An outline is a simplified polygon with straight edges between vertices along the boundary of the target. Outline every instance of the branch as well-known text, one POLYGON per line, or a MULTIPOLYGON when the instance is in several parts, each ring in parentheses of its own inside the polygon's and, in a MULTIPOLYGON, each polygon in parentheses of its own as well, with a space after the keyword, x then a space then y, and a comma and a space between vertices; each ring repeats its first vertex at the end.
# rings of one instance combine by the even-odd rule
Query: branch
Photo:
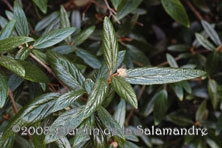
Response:
POLYGON ((18 109, 15 101, 14 96, 10 88, 8 88, 8 96, 9 96, 12 103, 12 106, 15 113, 16 115, 18 113, 18 109))
POLYGON ((203 20, 203 17, 201 15, 193 5, 189 0, 186 0, 186 2, 187 4, 194 13, 199 20, 203 20))
POLYGON ((7 6, 12 12, 13 10, 13 8, 11 4, 6 0, 2 0, 7 6))

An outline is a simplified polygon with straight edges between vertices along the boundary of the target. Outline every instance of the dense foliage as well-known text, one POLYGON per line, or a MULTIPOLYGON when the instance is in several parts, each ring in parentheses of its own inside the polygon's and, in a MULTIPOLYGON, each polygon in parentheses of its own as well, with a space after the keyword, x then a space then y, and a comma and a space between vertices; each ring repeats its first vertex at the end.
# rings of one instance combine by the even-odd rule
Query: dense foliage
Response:
POLYGON ((0 25, 0 116, 0 148, 61 148, 90 147, 100 148, 117 147, 126 148, 149 147, 158 148, 162 147, 173 148, 185 147, 194 148, 218 148, 222 147, 222 92, 222 63, 221 22, 219 13, 222 9, 222 2, 216 0, 209 2, 202 0, 108 0, 56 0, 52 1, 42 0, 23 1, 19 0, 11 1, 1 0, 0 25))

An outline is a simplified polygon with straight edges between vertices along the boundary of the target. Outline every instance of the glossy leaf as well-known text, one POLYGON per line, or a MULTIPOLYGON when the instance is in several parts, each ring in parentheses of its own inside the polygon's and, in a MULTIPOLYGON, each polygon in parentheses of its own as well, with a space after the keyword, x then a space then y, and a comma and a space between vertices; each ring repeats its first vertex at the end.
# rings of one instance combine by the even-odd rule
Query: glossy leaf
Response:
POLYGON ((180 44, 178 45, 172 45, 168 47, 169 52, 170 51, 179 52, 188 51, 190 47, 191 46, 187 45, 180 44))
POLYGON ((126 104, 125 100, 121 99, 120 103, 118 104, 116 110, 115 108, 114 119, 119 123, 120 127, 123 127, 124 126, 126 111, 126 104))
POLYGON ((41 49, 50 47, 62 41, 72 34, 75 30, 76 29, 72 27, 70 28, 65 28, 52 31, 46 34, 45 34, 38 39, 34 42, 33 47, 37 49, 41 49))
POLYGON ((214 110, 216 110, 218 105, 218 104, 222 98, 222 91, 220 85, 218 85, 218 84, 215 80, 211 79, 208 81, 208 90, 211 102, 214 110))
POLYGON ((30 42, 34 40, 33 38, 20 36, 18 37, 11 37, 1 40, 0 41, 0 52, 8 51, 13 49, 19 46, 19 45, 23 45, 22 44, 30 42))
POLYGON ((93 80, 92 80, 88 78, 87 78, 84 83, 84 87, 88 94, 90 93, 94 85, 94 84, 93 80))
POLYGON ((163 118, 164 118, 166 113, 168 109, 168 94, 166 90, 164 90, 160 91, 157 95, 157 96, 154 101, 154 124, 157 125, 158 125, 163 118))
POLYGON ((192 93, 192 89, 190 85, 187 81, 184 81, 180 82, 185 91, 190 94, 192 93))
POLYGON ((171 84, 171 85, 176 95, 179 99, 181 102, 183 100, 184 96, 183 88, 180 83, 175 83, 171 84))
POLYGON ((84 76, 81 73, 77 68, 74 63, 71 62, 63 56, 57 53, 51 51, 47 53, 47 55, 49 59, 49 61, 57 77, 64 83, 69 87, 73 89, 83 88, 82 87, 83 83, 85 80, 84 76))
POLYGON ((126 53, 127 52, 123 50, 118 52, 118 57, 116 67, 115 66, 114 71, 115 71, 120 67, 124 60, 126 53))
POLYGON ((26 106, 20 110, 18 114, 16 114, 7 126, 4 131, 2 138, 5 139, 9 137, 15 133, 12 130, 13 126, 16 125, 20 127, 25 126, 32 125, 32 124, 42 120, 43 119, 52 113, 51 110, 53 107, 55 102, 55 98, 56 98, 60 95, 57 93, 47 93, 49 94, 44 94, 36 98, 30 103, 26 106))
POLYGON ((77 99, 85 93, 85 90, 81 89, 77 90, 73 90, 66 93, 62 95, 57 99, 53 109, 53 112, 55 112, 65 108, 72 105, 77 99))
POLYGON ((90 26, 92 27, 89 27, 79 33, 74 39, 72 43, 72 45, 77 46, 81 44, 87 39, 88 39, 93 32, 94 32, 95 28, 95 26, 90 26))
POLYGON ((20 63, 21 63, 25 70, 25 75, 24 79, 26 79, 33 82, 38 82, 49 83, 49 80, 47 75, 37 66, 28 62, 24 61, 20 61, 20 63))
POLYGON ((91 67, 95 69, 99 69, 101 67, 101 63, 96 57, 96 56, 83 49, 78 48, 77 52, 76 50, 76 55, 79 57, 86 63, 91 67))
POLYGON ((80 106, 82 107, 74 108, 71 110, 67 111, 59 116, 52 124, 50 127, 49 132, 50 133, 46 135, 45 140, 44 140, 46 144, 53 142, 67 135, 68 134, 74 132, 72 131, 73 129, 75 133, 75 129, 81 124, 83 116, 83 112, 84 106, 80 106))
POLYGON ((36 32, 37 31, 41 31, 51 24, 57 17, 58 19, 59 13, 58 12, 54 12, 44 18, 40 21, 39 21, 35 27, 36 32))
POLYGON ((0 73, 0 108, 4 108, 3 107, 6 101, 8 90, 8 85, 6 80, 4 76, 0 73))
POLYGON ((65 137, 61 138, 56 141, 57 146, 60 148, 71 148, 71 146, 69 140, 65 137))
POLYGON ((17 1, 14 1, 14 17, 16 20, 16 29, 17 33, 21 36, 29 36, 29 32, 30 32, 27 19, 25 14, 23 10, 17 1))
POLYGON ((118 44, 115 31, 111 22, 108 17, 105 17, 103 25, 103 48, 104 56, 106 64, 110 72, 113 72, 113 70, 115 67, 117 62, 118 52, 118 44))
POLYGON ((113 76, 111 80, 111 84, 113 88, 118 95, 124 99, 134 107, 137 108, 138 106, 137 98, 134 90, 131 85, 127 82, 121 77, 117 76, 113 76))
POLYGON ((162 68, 155 67, 151 68, 141 68, 131 69, 127 70, 127 75, 125 78, 125 80, 132 84, 150 85, 155 84, 159 84, 172 83, 181 81, 191 79, 202 76, 206 74, 204 71, 194 69, 170 68, 162 68))
POLYGON ((183 116, 182 117, 180 112, 174 112, 168 115, 167 116, 167 120, 174 123, 175 124, 181 126, 190 126, 194 124, 193 120, 187 117, 183 116))
POLYGON ((8 57, 2 56, 0 56, 0 65, 4 67, 18 75, 22 77, 25 77, 25 69, 19 61, 18 63, 18 61, 8 57))
POLYGON ((49 62, 48 62, 46 53, 43 52, 39 50, 32 49, 31 52, 40 60, 45 64, 49 64, 49 62))
POLYGON ((198 33, 195 34, 195 35, 198 42, 205 48, 211 51, 215 50, 216 48, 217 47, 213 47, 215 46, 209 42, 205 37, 198 33))
POLYGON ((206 100, 202 102, 199 106, 196 112, 195 118, 197 122, 198 121, 199 122, 207 119, 208 115, 208 110, 206 104, 207 106, 207 104, 206 100))
POLYGON ((108 85, 107 80, 106 80, 102 78, 98 80, 97 80, 95 84, 88 97, 88 98, 85 109, 84 110, 84 115, 83 119, 86 119, 87 118, 94 113, 103 102, 105 98, 107 95, 109 89, 108 85))
MULTIPOLYGON (((122 134, 122 130, 120 126, 114 118, 113 120, 113 118, 110 114, 105 108, 101 107, 99 107, 99 110, 97 112, 99 117, 102 122, 103 125, 107 128, 113 129, 117 131, 116 132, 115 134, 122 138, 124 138, 124 136, 122 134)), ((113 136, 112 134, 111 136, 113 136)))
POLYGON ((208 35, 214 43, 218 46, 222 44, 220 39, 217 33, 214 28, 213 28, 211 24, 210 24, 206 21, 205 20, 201 20, 201 23, 204 28, 204 29, 207 33, 208 35))
POLYGON ((121 0, 121 2, 118 7, 117 12, 117 17, 120 21, 122 19, 127 15, 133 11, 139 6, 142 1, 143 0, 121 0))
POLYGON ((181 2, 179 1, 181 0, 161 0, 161 4, 162 2, 163 7, 168 14, 169 15, 175 20, 179 23, 187 27, 191 26, 190 25, 189 19, 185 9, 181 2))
POLYGON ((47 12, 47 4, 48 0, 32 0, 45 15, 47 12))
POLYGON ((23 47, 25 48, 20 49, 17 53, 15 57, 15 59, 18 59, 23 60, 27 59, 31 51, 28 47, 23 47))
POLYGON ((168 64, 169 62, 170 67, 178 68, 178 64, 177 63, 172 55, 167 53, 166 56, 168 64))
POLYGON ((14 29, 16 22, 16 20, 14 19, 12 20, 1 30, 0 35, 0 40, 10 37, 10 36, 14 29))
MULTIPOLYGON (((62 5, 60 8, 60 20, 61 28, 66 28, 70 27, 70 23, 68 14, 64 7, 62 5)), ((66 38, 66 42, 69 43, 71 42, 71 36, 70 36, 66 38)))

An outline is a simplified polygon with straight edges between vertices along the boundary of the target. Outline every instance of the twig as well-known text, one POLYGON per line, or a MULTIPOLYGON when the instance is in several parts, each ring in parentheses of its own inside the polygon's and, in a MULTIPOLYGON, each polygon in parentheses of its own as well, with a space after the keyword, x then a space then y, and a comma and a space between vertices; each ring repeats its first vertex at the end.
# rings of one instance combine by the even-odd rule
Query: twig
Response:
POLYGON ((120 22, 118 18, 117 19, 115 10, 110 7, 108 2, 106 1, 108 0, 104 0, 108 10, 109 10, 109 17, 111 17, 111 16, 116 20, 119 25, 120 23, 120 22))
MULTIPOLYGON (((126 119, 125 124, 126 122, 126 126, 128 126, 130 120, 133 115, 135 110, 137 109, 133 108, 133 110, 132 108, 129 114, 126 119)), ((144 91, 145 91, 146 85, 143 85, 138 95, 138 102, 140 100, 144 91)))
POLYGON ((12 105, 13 109, 16 114, 18 113, 18 109, 15 101, 14 96, 10 88, 8 88, 8 94, 12 103, 12 105))
POLYGON ((7 6, 12 12, 13 10, 13 8, 11 4, 6 0, 2 0, 7 6))
POLYGON ((55 74, 50 67, 49 67, 45 64, 39 59, 34 55, 31 53, 30 52, 30 56, 42 66, 51 74, 54 76, 52 77, 55 77, 64 88, 68 91, 69 91, 69 89, 64 83, 57 79, 56 75, 55 74))
POLYGON ((203 20, 203 17, 201 15, 193 5, 189 0, 186 0, 186 2, 187 4, 194 13, 199 20, 203 20))

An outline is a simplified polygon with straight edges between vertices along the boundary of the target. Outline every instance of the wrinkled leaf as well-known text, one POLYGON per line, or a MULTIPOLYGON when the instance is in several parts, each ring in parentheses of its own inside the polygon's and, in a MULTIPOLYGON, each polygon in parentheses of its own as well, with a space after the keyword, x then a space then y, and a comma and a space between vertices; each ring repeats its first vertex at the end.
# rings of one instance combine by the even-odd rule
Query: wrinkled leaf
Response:
POLYGON ((49 59, 49 61, 57 77, 69 87, 73 89, 83 88, 82 87, 83 83, 85 80, 85 79, 81 72, 76 68, 75 64, 71 62, 63 56, 57 53, 51 51, 47 53, 47 55, 49 59))
POLYGON ((94 84, 93 80, 92 80, 88 78, 87 78, 84 83, 84 87, 88 94, 90 93, 94 85, 94 84))
POLYGON ((111 80, 111 84, 113 88, 117 94, 128 102, 134 107, 137 108, 138 106, 137 98, 134 90, 131 85, 127 82, 121 77, 117 76, 113 76, 111 80))
POLYGON ((194 123, 191 118, 185 117, 186 116, 181 116, 182 114, 178 112, 174 112, 168 115, 167 116, 167 120, 174 123, 175 124, 181 126, 190 126, 194 124, 194 123))
POLYGON ((18 59, 23 60, 27 59, 31 51, 28 47, 23 47, 25 48, 20 49, 17 53, 15 57, 15 59, 18 59))
POLYGON ((155 67, 151 68, 141 68, 131 69, 127 70, 127 76, 125 77, 126 81, 127 81, 132 84, 150 85, 155 84, 161 84, 177 82, 185 80, 191 79, 205 75, 205 72, 200 70, 190 69, 186 69, 178 68, 180 69, 174 68, 160 68, 155 67))
MULTIPOLYGON (((60 20, 61 28, 66 28, 70 27, 70 23, 68 14, 64 7, 62 6, 61 5, 60 12, 60 20)), ((69 38, 66 38, 66 42, 69 43, 71 42, 71 36, 67 37, 69 38)))
POLYGON ((0 41, 0 52, 8 51, 13 49, 19 46, 19 45, 23 45, 22 44, 30 42, 34 40, 33 38, 20 36, 18 37, 11 37, 1 40, 0 41))
POLYGON ((56 141, 57 146, 60 148, 71 148, 71 146, 68 139, 65 137, 61 138, 56 141))
POLYGON ((108 85, 107 80, 106 80, 102 78, 98 80, 97 80, 88 97, 88 102, 87 100, 86 106, 84 110, 84 118, 82 119, 86 119, 87 118, 94 113, 97 109, 103 102, 105 98, 107 95, 109 89, 108 85))
POLYGON ((10 37, 10 36, 14 29, 16 22, 16 20, 14 19, 12 20, 1 30, 0 35, 0 40, 10 37))
POLYGON ((89 38, 90 35, 94 32, 95 28, 95 26, 90 26, 92 27, 89 27, 79 33, 74 39, 72 43, 72 45, 78 46, 78 45, 82 44, 85 40, 89 38))
POLYGON ((115 31, 111 22, 108 17, 105 17, 103 25, 103 48, 104 56, 106 64, 110 72, 113 72, 113 70, 115 67, 117 63, 118 51, 118 44, 115 31))
POLYGON ((213 27, 212 28, 212 24, 211 26, 207 21, 203 20, 201 20, 201 23, 204 28, 204 29, 207 33, 208 35, 214 43, 218 46, 222 44, 220 39, 217 33, 213 27))
POLYGON ((70 133, 71 134, 73 134, 73 130, 75 135, 76 134, 78 133, 75 133, 76 130, 75 130, 81 123, 83 116, 83 112, 84 106, 80 106, 82 107, 73 108, 72 110, 67 111, 59 116, 53 123, 50 127, 49 132, 50 133, 46 135, 45 140, 44 140, 46 144, 53 142, 65 136, 70 133))
POLYGON ((142 1, 143 0, 121 0, 121 2, 118 7, 117 12, 117 18, 120 20, 130 13, 134 11, 140 4, 142 1))
POLYGON ((199 43, 205 48, 211 51, 215 50, 216 48, 217 47, 213 47, 215 46, 209 42, 204 36, 198 33, 195 33, 196 38, 199 43))
POLYGON ((21 36, 29 36, 29 28, 26 16, 23 10, 17 1, 14 1, 14 17, 16 20, 16 29, 17 33, 21 36))
POLYGON ((30 103, 26 106, 21 109, 18 114, 16 114, 4 130, 2 138, 5 139, 9 137, 15 133, 12 130, 13 126, 16 125, 20 127, 25 126, 31 125, 43 119, 52 113, 51 110, 53 107, 55 102, 55 98, 56 98, 60 95, 57 93, 47 93, 49 94, 44 94, 36 98, 30 103))
POLYGON ((97 58, 96 56, 83 49, 78 48, 77 52, 76 50, 76 55, 79 57, 86 63, 91 67, 95 69, 99 69, 101 67, 101 63, 97 58))
POLYGON ((3 107, 6 101, 8 89, 8 85, 6 80, 2 74, 0 72, 0 108, 4 108, 3 107))
POLYGON ((81 96, 85 93, 85 90, 81 89, 77 90, 73 90, 62 95, 57 99, 53 109, 53 112, 55 112, 65 108, 71 105, 81 96))
POLYGON ((69 28, 64 28, 52 31, 46 34, 45 34, 38 39, 34 42, 33 47, 37 49, 47 48, 52 46, 62 41, 72 34, 75 30, 75 28, 71 27, 69 28))
POLYGON ((48 13, 47 12, 47 4, 48 0, 33 0, 33 1, 44 14, 48 13))
POLYGON ((168 108, 168 94, 166 90, 164 90, 160 91, 157 95, 157 96, 154 101, 154 124, 157 125, 158 125, 165 116, 166 113, 168 108))
POLYGON ((190 25, 189 19, 184 7, 180 1, 181 0, 161 0, 161 2, 163 6, 163 7, 168 14, 169 15, 175 20, 179 23, 187 27, 191 26, 190 25))
POLYGON ((126 111, 126 104, 125 100, 121 99, 120 103, 118 104, 114 114, 114 119, 119 123, 120 127, 123 127, 124 126, 126 111))
POLYGON ((20 62, 11 58, 3 56, 0 56, 0 65, 4 67, 18 75, 22 77, 26 76, 25 75, 25 69, 20 62))
MULTIPOLYGON (((105 108, 101 107, 99 107, 99 110, 97 112, 99 117, 103 124, 106 128, 109 128, 113 130, 117 130, 115 131, 116 133, 114 134, 120 136, 118 137, 124 138, 124 136, 122 134, 122 130, 120 126, 117 122, 117 121, 113 119, 113 118, 110 114, 105 108)), ((113 135, 112 134, 111 132, 111 135, 112 136, 115 136, 113 135)))

